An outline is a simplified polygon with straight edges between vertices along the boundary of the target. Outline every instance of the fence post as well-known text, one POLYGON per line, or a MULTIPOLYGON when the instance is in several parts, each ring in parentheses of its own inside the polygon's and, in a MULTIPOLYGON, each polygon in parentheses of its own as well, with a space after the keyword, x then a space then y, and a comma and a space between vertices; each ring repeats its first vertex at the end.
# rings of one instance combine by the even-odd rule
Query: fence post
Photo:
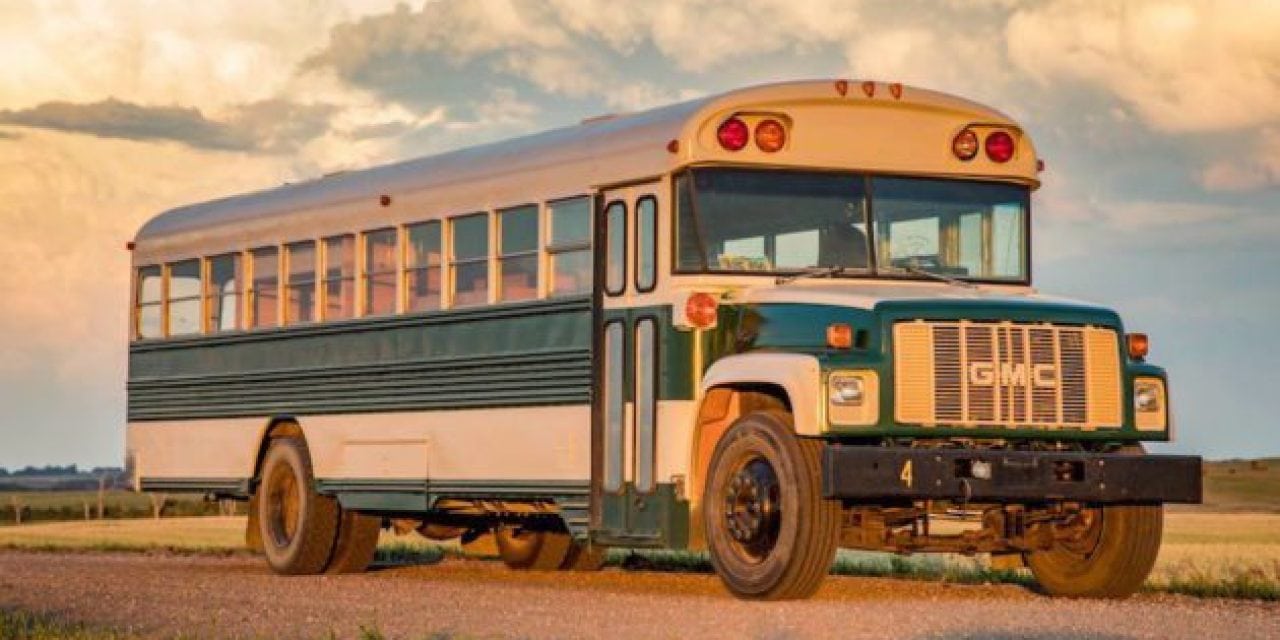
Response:
POLYGON ((105 518, 105 500, 106 474, 101 474, 98 479, 99 483, 97 501, 97 518, 101 520, 105 518))
POLYGON ((22 525, 22 514, 23 506, 18 496, 16 495, 10 495, 10 502, 13 510, 15 522, 16 525, 22 525))
POLYGON ((86 499, 82 500, 84 519, 86 521, 90 521, 92 518, 92 512, 90 502, 86 499))
POLYGON ((149 493, 148 495, 151 501, 153 512, 153 519, 159 520, 163 509, 167 500, 167 494, 159 493, 149 493))

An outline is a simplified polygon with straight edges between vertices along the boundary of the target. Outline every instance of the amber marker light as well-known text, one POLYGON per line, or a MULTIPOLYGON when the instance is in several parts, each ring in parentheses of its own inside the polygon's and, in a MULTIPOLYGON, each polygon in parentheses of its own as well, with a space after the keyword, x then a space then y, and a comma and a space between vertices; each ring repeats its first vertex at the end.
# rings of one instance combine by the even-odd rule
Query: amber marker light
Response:
POLYGON ((853 342, 853 329, 849 324, 843 323, 833 323, 826 328, 826 336, 827 346, 834 349, 848 349, 852 348, 853 342))
POLYGON ((953 141, 952 147, 953 153, 957 158, 963 161, 969 161, 977 155, 979 147, 978 136, 973 130, 966 128, 956 135, 953 141))
POLYGON ((1130 333, 1126 335, 1127 350, 1130 357, 1135 360, 1142 360, 1149 354, 1149 339, 1146 333, 1130 333))
POLYGON ((754 135, 756 146, 764 152, 772 153, 781 150, 786 144, 786 129, 782 123, 774 119, 765 119, 757 124, 754 135))
POLYGON ((703 292, 691 294, 686 300, 685 307, 685 316, 691 326, 698 329, 707 329, 715 326, 718 312, 718 300, 710 294, 703 292))

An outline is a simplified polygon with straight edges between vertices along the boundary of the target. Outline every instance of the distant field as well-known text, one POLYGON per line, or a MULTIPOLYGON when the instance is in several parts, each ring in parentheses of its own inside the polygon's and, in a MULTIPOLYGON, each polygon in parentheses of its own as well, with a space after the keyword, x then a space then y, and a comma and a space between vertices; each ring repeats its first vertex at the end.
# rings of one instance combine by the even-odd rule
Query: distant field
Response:
POLYGON ((1234 511, 1259 511, 1280 513, 1280 457, 1267 459, 1218 461, 1206 463, 1204 480, 1205 500, 1204 509, 1234 511))
MULTIPOLYGON (((96 518, 98 495, 96 491, 0 491, 0 526, 10 525, 15 522, 13 511, 13 498, 17 498, 23 509, 23 522, 83 520, 85 516, 85 505, 89 508, 91 516, 96 518)), ((151 499, 147 494, 124 490, 113 490, 105 492, 104 503, 107 518, 129 518, 150 517, 152 513, 151 499)), ((218 513, 218 504, 205 502, 201 494, 166 494, 165 516, 178 516, 214 515, 218 513)), ((240 505, 240 513, 245 507, 240 505)))

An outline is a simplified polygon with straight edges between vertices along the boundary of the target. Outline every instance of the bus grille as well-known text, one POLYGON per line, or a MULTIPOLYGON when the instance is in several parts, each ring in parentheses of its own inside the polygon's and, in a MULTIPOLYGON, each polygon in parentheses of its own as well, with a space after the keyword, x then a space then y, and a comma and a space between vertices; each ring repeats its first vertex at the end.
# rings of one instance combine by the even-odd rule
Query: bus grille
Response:
POLYGON ((1071 428, 1075 429, 1118 428, 1122 423, 1121 375, 1117 332, 1104 328, 1004 322, 994 323, 963 321, 908 321, 895 324, 895 418, 899 423, 929 426, 1071 428))

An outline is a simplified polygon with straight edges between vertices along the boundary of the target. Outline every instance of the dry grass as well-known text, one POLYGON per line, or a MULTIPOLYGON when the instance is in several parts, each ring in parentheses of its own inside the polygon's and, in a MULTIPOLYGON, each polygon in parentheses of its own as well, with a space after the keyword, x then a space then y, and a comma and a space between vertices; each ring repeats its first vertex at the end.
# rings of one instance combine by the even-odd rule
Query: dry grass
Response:
MULTIPOLYGON (((1147 586, 1148 590, 1206 596, 1280 600, 1280 514, 1221 514, 1176 512, 1168 514, 1162 551, 1147 586)), ((170 518, 166 519, 46 523, 0 528, 0 548, 106 551, 164 551, 176 553, 224 554, 243 553, 244 517, 170 518)), ((832 572, 843 575, 886 576, 970 583, 995 582, 1030 583, 1025 571, 992 571, 982 558, 928 555, 905 558, 888 554, 842 551, 832 572)), ((399 536, 385 531, 379 546, 378 561, 388 563, 428 563, 463 553, 456 545, 430 542, 414 534, 399 536)), ((679 552, 648 552, 641 554, 613 551, 610 563, 632 569, 705 572, 711 570, 705 555, 679 552)))

